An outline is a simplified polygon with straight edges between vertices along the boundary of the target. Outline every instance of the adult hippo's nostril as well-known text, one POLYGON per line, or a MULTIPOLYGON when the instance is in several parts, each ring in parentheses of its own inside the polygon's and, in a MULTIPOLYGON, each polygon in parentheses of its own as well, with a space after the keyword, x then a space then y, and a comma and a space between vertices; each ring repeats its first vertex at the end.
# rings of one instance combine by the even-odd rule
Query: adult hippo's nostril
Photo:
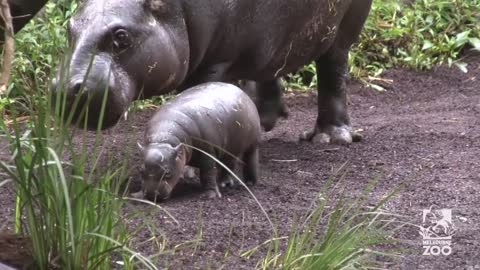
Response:
POLYGON ((74 81, 76 82, 72 82, 69 90, 69 94, 74 95, 79 94, 82 89, 82 81, 74 81))

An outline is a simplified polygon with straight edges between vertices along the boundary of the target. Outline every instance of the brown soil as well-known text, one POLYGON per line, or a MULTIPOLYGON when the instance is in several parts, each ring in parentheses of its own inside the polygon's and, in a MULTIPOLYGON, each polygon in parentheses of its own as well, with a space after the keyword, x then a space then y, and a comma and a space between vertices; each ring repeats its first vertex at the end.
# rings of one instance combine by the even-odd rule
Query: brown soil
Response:
POLYGON ((0 232, 0 269, 2 269, 2 263, 20 269, 31 264, 33 260, 30 254, 30 250, 31 248, 30 244, 29 239, 21 236, 6 232, 0 232))
MULTIPOLYGON (((316 115, 316 99, 313 92, 287 97, 291 117, 280 122, 272 132, 264 134, 261 149, 261 180, 252 190, 279 229, 281 237, 288 234, 289 227, 299 215, 304 213, 329 176, 346 161, 350 171, 345 179, 349 195, 354 196, 373 178, 380 175, 381 179, 371 196, 371 200, 377 200, 401 182, 406 182, 406 187, 385 206, 387 210, 403 216, 402 220, 415 225, 422 225, 422 210, 430 207, 451 209, 457 232, 453 237, 452 254, 448 256, 423 256, 422 237, 415 226, 406 226, 397 235, 412 250, 403 252, 397 265, 384 264, 385 268, 404 269, 480 269, 480 170, 478 158, 480 151, 480 57, 469 57, 469 73, 465 74, 455 68, 440 67, 428 72, 416 72, 402 69, 387 71, 383 78, 393 80, 392 84, 384 83, 387 92, 377 92, 354 82, 349 82, 350 108, 354 127, 363 129, 364 141, 347 146, 340 146, 296 142, 300 132, 312 128, 316 115)), ((260 210, 246 190, 239 188, 225 190, 223 199, 211 201, 201 199, 198 182, 182 184, 172 199, 161 205, 179 221, 178 226, 163 214, 149 214, 151 207, 136 204, 129 205, 127 212, 143 211, 147 217, 127 221, 133 228, 143 220, 151 220, 158 231, 156 236, 168 238, 166 246, 171 248, 187 241, 202 239, 196 244, 190 244, 190 248, 178 251, 174 256, 160 257, 159 266, 169 265, 182 269, 220 268, 227 269, 252 269, 258 261, 258 255, 248 259, 240 256, 241 252, 256 246, 271 238, 271 230, 260 210)), ((134 124, 124 123, 105 133, 107 143, 104 151, 118 155, 124 151, 126 134, 131 132, 135 139, 140 138, 146 123, 153 111, 149 110, 130 115, 134 124)), ((11 184, 0 188, 0 225, 11 229, 13 213, 13 194, 11 184)), ((136 247, 147 254, 155 254, 157 246, 151 242, 136 247)), ((132 189, 138 189, 138 173, 134 169, 130 177, 133 181, 132 189)), ((132 169, 140 165, 140 155, 134 151, 132 169)), ((141 240, 148 239, 150 231, 142 230, 136 236, 141 240)))

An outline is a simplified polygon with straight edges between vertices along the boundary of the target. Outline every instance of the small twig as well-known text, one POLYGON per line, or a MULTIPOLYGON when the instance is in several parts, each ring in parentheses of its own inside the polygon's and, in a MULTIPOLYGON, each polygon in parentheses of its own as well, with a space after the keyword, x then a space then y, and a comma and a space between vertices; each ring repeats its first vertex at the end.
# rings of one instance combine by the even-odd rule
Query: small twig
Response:
POLYGON ((272 159, 271 160, 271 161, 276 162, 297 162, 298 160, 297 159, 287 160, 272 159))
POLYGON ((339 148, 327 148, 329 149, 324 149, 320 150, 323 152, 327 152, 330 153, 331 152, 335 152, 341 149, 339 148))
POLYGON ((394 81, 391 79, 380 78, 378 77, 368 76, 368 80, 373 81, 380 81, 388 84, 392 84, 394 81))
POLYGON ((285 68, 287 64, 287 60, 289 56, 292 49, 293 43, 293 39, 292 42, 290 44, 289 50, 287 52, 285 56, 283 65, 277 70, 274 76, 275 77, 277 77, 280 72, 285 68))
POLYGON ((15 46, 14 41, 14 33, 12 23, 12 19, 8 2, 7 0, 0 0, 0 15, 3 19, 5 23, 4 35, 5 37, 4 49, 3 62, 0 78, 0 95, 3 95, 7 90, 9 80, 11 71, 11 67, 12 65, 15 46))

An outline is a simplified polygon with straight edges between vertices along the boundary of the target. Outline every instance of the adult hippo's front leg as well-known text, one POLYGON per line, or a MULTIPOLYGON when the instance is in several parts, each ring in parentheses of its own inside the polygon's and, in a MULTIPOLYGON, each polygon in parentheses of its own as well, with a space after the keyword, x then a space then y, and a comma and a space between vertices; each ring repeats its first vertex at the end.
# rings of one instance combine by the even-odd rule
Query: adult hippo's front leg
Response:
POLYGON ((362 137, 354 132, 351 126, 348 111, 346 92, 346 77, 348 69, 348 54, 351 47, 358 39, 364 23, 370 10, 372 0, 365 0, 361 1, 353 1, 339 26, 335 40, 329 50, 316 60, 317 75, 318 107, 318 113, 316 123, 314 129, 301 135, 300 139, 310 141, 317 135, 324 135, 326 142, 345 144, 361 141, 362 137))
POLYGON ((318 113, 314 130, 302 133, 300 140, 312 141, 316 135, 323 135, 324 142, 328 142, 340 144, 348 144, 362 140, 361 136, 353 132, 350 121, 347 109, 346 88, 346 78, 348 55, 348 50, 343 50, 335 47, 329 52, 316 61, 318 85, 317 84, 318 96, 318 113))
POLYGON ((259 82, 249 80, 241 81, 239 86, 254 100, 260 117, 262 128, 267 132, 273 129, 279 117, 280 118, 288 118, 288 112, 282 97, 283 93, 283 87, 281 84, 280 79, 276 79, 259 82))

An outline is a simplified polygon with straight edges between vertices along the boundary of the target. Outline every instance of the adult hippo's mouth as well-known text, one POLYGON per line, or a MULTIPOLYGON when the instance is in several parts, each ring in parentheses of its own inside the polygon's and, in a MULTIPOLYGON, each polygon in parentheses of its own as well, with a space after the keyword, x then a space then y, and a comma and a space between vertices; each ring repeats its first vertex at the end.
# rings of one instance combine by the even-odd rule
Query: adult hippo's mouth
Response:
MULTIPOLYGON (((110 128, 116 125, 120 120, 122 116, 126 110, 123 105, 118 105, 116 101, 112 98, 107 98, 104 108, 102 113, 102 105, 103 97, 96 98, 92 98, 88 101, 88 96, 81 96, 77 106, 78 109, 73 111, 72 123, 79 127, 84 127, 85 124, 88 129, 93 130, 99 128, 103 130, 110 128), (101 116, 103 112, 103 118, 101 116)), ((71 104, 66 106, 71 108, 75 105, 71 104)))
POLYGON ((110 128, 116 125, 127 110, 133 99, 134 85, 125 73, 118 69, 110 68, 108 62, 108 57, 103 56, 99 56, 99 60, 93 62, 89 75, 84 75, 83 69, 79 68, 71 70, 76 74, 66 79, 67 83, 59 83, 62 74, 58 74, 51 87, 52 93, 52 104, 56 104, 57 99, 64 100, 62 95, 66 95, 65 104, 66 111, 63 115, 64 120, 71 118, 71 124, 75 125, 82 128, 86 126, 88 129, 93 130, 99 128, 103 130, 110 128))

